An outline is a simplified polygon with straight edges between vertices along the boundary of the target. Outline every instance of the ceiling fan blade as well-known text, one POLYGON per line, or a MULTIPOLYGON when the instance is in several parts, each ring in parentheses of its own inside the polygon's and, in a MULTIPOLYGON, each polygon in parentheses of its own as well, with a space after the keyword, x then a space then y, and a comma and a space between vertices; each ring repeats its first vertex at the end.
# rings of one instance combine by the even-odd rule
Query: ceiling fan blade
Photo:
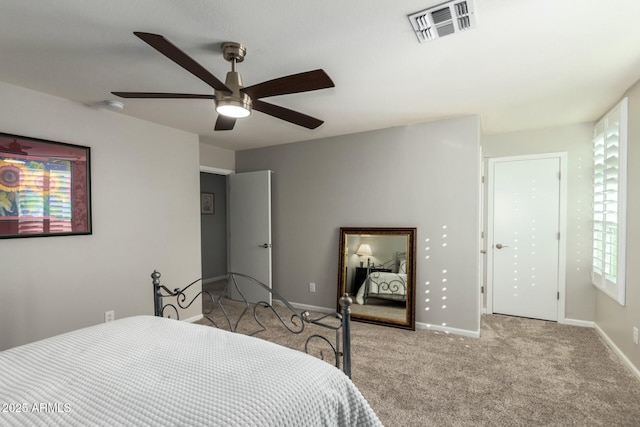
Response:
POLYGON ((172 99, 215 99, 214 95, 187 94, 173 93, 165 93, 143 92, 110 92, 114 95, 124 98, 149 98, 172 99))
POLYGON ((235 118, 224 116, 219 114, 217 120, 216 119, 215 129, 216 131, 227 130, 232 130, 234 127, 236 120, 235 118))
POLYGON ((258 100, 253 100, 253 109, 300 126, 310 129, 314 129, 324 123, 324 121, 315 118, 296 111, 258 100))
POLYGON ((229 88, 193 59, 174 45, 161 35, 142 32, 134 32, 134 34, 159 52, 215 89, 221 91, 232 92, 229 88))
POLYGON ((249 95, 254 100, 261 98, 280 95, 310 91, 328 88, 335 86, 329 76, 321 69, 315 70, 287 76, 267 81, 241 89, 245 93, 249 95))

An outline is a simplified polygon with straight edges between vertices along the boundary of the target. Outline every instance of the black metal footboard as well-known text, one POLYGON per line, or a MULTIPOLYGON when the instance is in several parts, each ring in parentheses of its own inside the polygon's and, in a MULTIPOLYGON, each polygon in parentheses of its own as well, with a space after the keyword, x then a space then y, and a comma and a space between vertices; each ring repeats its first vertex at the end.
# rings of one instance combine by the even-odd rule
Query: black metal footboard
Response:
POLYGON ((405 302, 406 300, 406 281, 393 273, 384 274, 385 272, 374 271, 367 275, 365 286, 364 296, 363 298, 366 305, 368 297, 374 297, 380 299, 405 302), (395 276, 390 276, 392 274, 395 276))
MULTIPOLYGON (((218 308, 224 319, 229 330, 236 333, 240 321, 248 312, 252 311, 254 320, 258 326, 257 330, 248 335, 255 335, 267 329, 259 319, 257 310, 259 307, 270 308, 284 328, 292 334, 301 334, 304 330, 307 323, 319 326, 335 332, 335 343, 321 335, 315 333, 306 339, 304 349, 308 354, 309 344, 312 340, 318 340, 328 345, 335 358, 336 367, 343 370, 346 375, 351 377, 351 357, 350 320, 352 300, 346 293, 340 299, 341 313, 335 312, 312 318, 308 311, 299 311, 275 291, 253 277, 239 273, 228 273, 228 280, 225 288, 220 295, 214 295, 201 289, 195 296, 189 297, 185 293, 202 279, 195 280, 183 288, 176 288, 172 291, 160 283, 161 274, 156 270, 151 274, 154 290, 154 315, 161 317, 173 317, 180 319, 180 310, 190 307, 200 295, 211 303, 209 308, 202 315, 211 322, 213 326, 219 327, 212 317, 213 311, 218 308), (262 301, 253 304, 249 304, 236 283, 238 278, 270 293, 273 300, 279 301, 289 313, 283 317, 272 304, 262 301), (234 322, 222 303, 232 286, 240 297, 245 308, 234 322), (324 320, 334 319, 330 324, 324 320), (289 316, 290 323, 284 319, 289 316), (171 301, 165 303, 165 298, 171 301)), ((320 357, 324 359, 322 352, 320 357)))

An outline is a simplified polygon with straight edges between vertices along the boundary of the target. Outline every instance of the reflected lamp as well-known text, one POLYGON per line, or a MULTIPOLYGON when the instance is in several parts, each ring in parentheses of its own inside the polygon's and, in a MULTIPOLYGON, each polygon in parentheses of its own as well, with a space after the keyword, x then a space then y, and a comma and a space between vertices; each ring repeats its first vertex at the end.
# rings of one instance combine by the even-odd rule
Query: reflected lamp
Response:
MULTIPOLYGON (((369 267, 370 263, 370 258, 372 255, 372 250, 369 244, 360 244, 356 252, 356 254, 362 257, 367 256, 367 267, 369 267)), ((363 261, 360 261, 360 266, 363 267, 363 261)))

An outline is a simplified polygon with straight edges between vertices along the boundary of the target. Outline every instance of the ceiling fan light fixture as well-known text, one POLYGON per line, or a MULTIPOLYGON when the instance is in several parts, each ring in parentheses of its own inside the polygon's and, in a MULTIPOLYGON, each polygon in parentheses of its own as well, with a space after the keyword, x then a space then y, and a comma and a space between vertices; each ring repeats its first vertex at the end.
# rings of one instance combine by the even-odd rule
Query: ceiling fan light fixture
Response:
POLYGON ((252 106, 250 97, 242 93, 240 97, 230 96, 223 96, 216 99, 216 112, 224 116, 234 118, 241 118, 248 117, 251 113, 251 108, 252 106))
POLYGON ((249 109, 241 106, 229 104, 222 105, 218 105, 216 109, 217 113, 224 116, 234 118, 241 118, 248 117, 251 113, 249 109))

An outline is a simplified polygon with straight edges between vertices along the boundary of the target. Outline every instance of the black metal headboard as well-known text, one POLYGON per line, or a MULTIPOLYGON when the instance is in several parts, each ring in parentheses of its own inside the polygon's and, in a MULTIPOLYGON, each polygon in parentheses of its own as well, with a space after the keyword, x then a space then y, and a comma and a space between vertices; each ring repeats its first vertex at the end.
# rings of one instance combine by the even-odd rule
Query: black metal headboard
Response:
POLYGON ((201 290, 192 297, 187 297, 186 292, 193 286, 202 281, 198 278, 183 288, 176 288, 172 291, 160 283, 161 273, 155 270, 151 275, 154 289, 154 316, 169 317, 174 313, 176 320, 180 319, 180 310, 188 309, 199 296, 206 298, 211 302, 210 308, 203 312, 203 316, 211 322, 213 326, 219 327, 211 316, 214 309, 219 307, 230 331, 236 332, 239 323, 246 313, 251 310, 251 306, 238 287, 237 279, 241 278, 255 286, 270 293, 273 300, 279 301, 290 313, 291 325, 285 320, 272 304, 262 301, 253 304, 253 317, 260 329, 248 335, 255 335, 267 329, 258 317, 257 308, 262 307, 270 308, 280 322, 290 333, 301 334, 305 329, 305 325, 308 323, 335 331, 335 343, 316 333, 306 339, 304 348, 307 353, 311 340, 319 340, 328 344, 335 358, 336 367, 340 369, 340 362, 342 358, 342 371, 351 378, 351 357, 350 320, 352 300, 346 293, 340 299, 341 313, 335 312, 312 318, 308 311, 300 311, 294 308, 290 303, 271 288, 251 276, 239 273, 228 273, 227 283, 223 291, 218 295, 212 295, 209 291, 201 290), (222 303, 232 286, 243 301, 244 308, 239 317, 233 322, 222 303), (338 319, 332 325, 323 321, 329 318, 338 319), (165 299, 171 300, 165 303, 165 299))

